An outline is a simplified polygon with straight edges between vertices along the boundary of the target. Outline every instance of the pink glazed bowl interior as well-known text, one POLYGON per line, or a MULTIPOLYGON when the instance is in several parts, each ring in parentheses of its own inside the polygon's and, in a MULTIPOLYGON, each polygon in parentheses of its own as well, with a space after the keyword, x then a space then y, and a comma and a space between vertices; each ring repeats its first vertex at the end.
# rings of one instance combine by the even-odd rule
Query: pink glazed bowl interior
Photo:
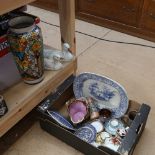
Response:
POLYGON ((73 101, 73 102, 69 104, 68 109, 69 115, 71 119, 71 121, 75 124, 81 123, 84 119, 87 114, 87 110, 88 112, 87 107, 87 106, 85 102, 80 100, 77 100, 73 101))

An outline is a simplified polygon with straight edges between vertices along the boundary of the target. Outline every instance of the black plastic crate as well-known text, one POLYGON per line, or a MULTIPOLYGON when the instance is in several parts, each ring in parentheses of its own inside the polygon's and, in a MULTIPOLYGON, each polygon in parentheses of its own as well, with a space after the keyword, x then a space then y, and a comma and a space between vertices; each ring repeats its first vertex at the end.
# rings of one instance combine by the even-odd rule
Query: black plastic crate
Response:
POLYGON ((38 110, 40 114, 40 122, 41 128, 56 137, 78 150, 87 155, 96 155, 94 154, 101 155, 130 155, 132 154, 137 143, 145 127, 148 116, 150 109, 150 107, 146 104, 140 104, 134 101, 130 100, 129 103, 129 107, 127 113, 132 110, 134 109, 138 110, 138 112, 131 125, 129 130, 127 134, 123 140, 120 147, 119 146, 118 152, 116 152, 108 148, 102 146, 98 148, 97 148, 90 144, 82 140, 75 136, 72 132, 65 129, 54 122, 46 112, 47 109, 54 110, 55 110, 65 115, 63 109, 65 109, 65 102, 69 100, 69 99, 73 97, 73 89, 72 85, 74 80, 74 76, 71 76, 65 81, 53 92, 38 106, 38 110))

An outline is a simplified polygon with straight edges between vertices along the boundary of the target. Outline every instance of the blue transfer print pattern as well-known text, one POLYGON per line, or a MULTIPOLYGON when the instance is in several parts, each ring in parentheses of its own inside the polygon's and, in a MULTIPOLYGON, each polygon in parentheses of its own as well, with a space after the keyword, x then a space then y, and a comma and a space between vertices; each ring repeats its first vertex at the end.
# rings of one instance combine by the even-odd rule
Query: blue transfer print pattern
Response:
POLYGON ((68 120, 58 113, 53 111, 47 111, 49 115, 50 115, 52 119, 56 121, 57 123, 63 127, 68 129, 71 130, 75 130, 73 126, 72 126, 68 120))
POLYGON ((123 87, 119 84, 118 83, 103 76, 98 75, 91 73, 83 73, 79 75, 75 78, 73 85, 73 88, 74 94, 76 98, 84 97, 88 97, 83 95, 83 86, 85 82, 86 81, 92 79, 98 82, 100 82, 110 86, 114 88, 118 91, 120 98, 120 103, 118 108, 115 108, 111 109, 112 113, 112 118, 119 118, 123 115, 124 115, 127 110, 128 106, 128 99, 127 94, 123 87))
POLYGON ((114 91, 110 91, 110 89, 105 86, 102 88, 102 90, 99 88, 98 83, 94 82, 96 83, 91 84, 89 87, 90 94, 94 96, 95 98, 99 100, 108 101, 113 97, 115 96, 114 91))
POLYGON ((86 142, 91 143, 94 141, 95 141, 97 132, 96 131, 96 130, 92 125, 88 124, 87 125, 80 128, 75 132, 75 136, 76 136, 86 142))

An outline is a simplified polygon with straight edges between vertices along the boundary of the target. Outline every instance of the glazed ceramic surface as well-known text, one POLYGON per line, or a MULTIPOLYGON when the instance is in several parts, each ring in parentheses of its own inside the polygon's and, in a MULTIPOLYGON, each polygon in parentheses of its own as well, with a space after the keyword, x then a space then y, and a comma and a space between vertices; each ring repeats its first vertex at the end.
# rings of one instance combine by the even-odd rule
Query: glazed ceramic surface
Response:
POLYGON ((58 70, 63 68, 64 66, 61 62, 61 61, 63 58, 63 56, 62 51, 57 50, 53 49, 44 49, 44 66, 46 70, 58 70))
POLYGON ((88 112, 88 110, 86 102, 80 99, 76 99, 78 100, 74 100, 69 103, 67 103, 67 108, 71 121, 75 124, 81 123, 85 118, 88 112))
POLYGON ((65 128, 71 130, 75 130, 73 126, 72 126, 68 120, 58 113, 56 112, 47 110, 47 111, 51 118, 55 121, 60 125, 65 128))
POLYGON ((91 97, 94 99, 94 103, 99 110, 104 109, 102 108, 109 109, 112 111, 112 117, 114 118, 118 118, 124 115, 127 110, 128 106, 128 99, 127 94, 125 90, 121 85, 114 81, 106 77, 90 73, 82 73, 76 77, 73 86, 73 90, 76 98, 85 97, 91 97))
POLYGON ((53 49, 44 49, 44 57, 48 59, 53 59, 54 56, 57 56, 61 58, 62 59, 63 59, 63 55, 62 51, 53 49))
POLYGON ((124 127, 124 124, 119 120, 116 119, 112 119, 110 120, 106 122, 105 122, 104 126, 105 124, 105 128, 106 132, 111 133, 109 134, 116 135, 117 134, 117 130, 124 127))
POLYGON ((91 143, 95 141, 96 137, 96 130, 92 125, 88 124, 87 125, 80 128, 76 130, 75 134, 74 132, 75 136, 76 136, 81 139, 89 143, 91 143))
POLYGON ((43 65, 43 41, 42 37, 41 30, 38 26, 34 24, 34 22, 32 18, 27 16, 23 16, 19 17, 16 17, 11 20, 10 19, 9 25, 10 27, 8 33, 8 41, 10 45, 11 52, 13 53, 14 57, 16 63, 20 73, 22 77, 26 83, 32 84, 40 82, 43 78, 43 74, 44 70, 43 65))
POLYGON ((103 123, 99 120, 96 120, 90 123, 92 124, 90 125, 94 126, 95 130, 96 128, 97 133, 102 132, 104 129, 103 123))
POLYGON ((118 149, 121 143, 119 139, 120 138, 114 137, 109 137, 111 138, 107 138, 104 143, 103 146, 107 147, 112 150, 117 152, 118 149))
POLYGON ((63 52, 62 50, 63 56, 63 61, 70 61, 74 58, 73 54, 69 51, 70 47, 71 46, 67 43, 64 43, 63 46, 63 52))
POLYGON ((118 129, 117 130, 117 135, 121 137, 125 137, 127 133, 127 132, 126 128, 122 127, 118 129))

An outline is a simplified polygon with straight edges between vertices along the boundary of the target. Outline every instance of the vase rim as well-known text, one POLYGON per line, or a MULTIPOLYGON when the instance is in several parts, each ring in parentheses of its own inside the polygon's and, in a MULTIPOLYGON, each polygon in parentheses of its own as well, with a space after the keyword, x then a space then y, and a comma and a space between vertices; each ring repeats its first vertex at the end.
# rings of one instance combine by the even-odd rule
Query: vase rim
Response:
POLYGON ((34 19, 32 17, 28 16, 17 16, 19 17, 14 17, 10 20, 8 24, 11 29, 21 29, 30 27, 34 25, 34 19))

